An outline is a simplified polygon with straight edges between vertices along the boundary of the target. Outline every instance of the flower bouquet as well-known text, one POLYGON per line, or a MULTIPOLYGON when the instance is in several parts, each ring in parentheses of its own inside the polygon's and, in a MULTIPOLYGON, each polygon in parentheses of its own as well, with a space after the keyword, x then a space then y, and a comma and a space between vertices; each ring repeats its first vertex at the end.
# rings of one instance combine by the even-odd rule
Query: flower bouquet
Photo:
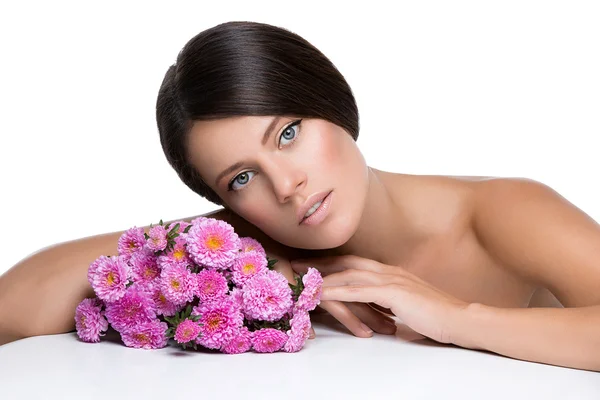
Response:
POLYGON ((75 317, 77 334, 84 342, 98 342, 110 326, 119 333, 124 344, 128 347, 154 349, 165 347, 171 341, 185 348, 198 346, 231 354, 253 351, 264 353, 280 351, 297 352, 302 348, 309 334, 311 324, 308 312, 319 305, 323 279, 317 269, 311 268, 293 284, 272 267, 278 260, 270 260, 259 242, 249 237, 239 238, 232 226, 222 220, 200 217, 189 222, 182 221, 165 225, 162 220, 147 233, 141 228, 134 227, 124 232, 118 241, 118 256, 101 256, 88 266, 88 279, 97 297, 84 299, 76 308, 75 317))

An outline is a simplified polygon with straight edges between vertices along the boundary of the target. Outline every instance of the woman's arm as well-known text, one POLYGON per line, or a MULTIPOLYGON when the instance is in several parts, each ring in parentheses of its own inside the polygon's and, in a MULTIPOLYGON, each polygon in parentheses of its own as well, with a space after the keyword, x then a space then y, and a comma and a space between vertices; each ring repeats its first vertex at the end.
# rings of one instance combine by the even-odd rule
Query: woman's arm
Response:
MULTIPOLYGON (((83 238, 50 246, 27 257, 0 276, 0 345, 22 338, 33 336, 68 332, 74 330, 74 314, 77 305, 86 297, 94 297, 94 293, 87 279, 87 271, 90 264, 101 255, 117 255, 117 241, 124 231, 120 231, 83 238)), ((291 282, 295 282, 288 259, 294 250, 274 242, 256 228, 223 209, 203 216, 224 220, 232 224, 239 236, 251 236, 260 241, 269 256, 280 260, 274 267, 291 282)), ((188 222, 197 217, 182 218, 188 222)), ((146 226, 145 231, 150 227, 146 226)))
POLYGON ((477 196, 474 218, 474 229, 483 246, 490 254, 517 274, 536 285, 550 290, 565 308, 501 309, 474 304, 467 308, 461 326, 466 329, 459 336, 465 339, 463 345, 492 351, 522 359, 566 366, 600 371, 600 226, 591 218, 547 186, 534 181, 507 179, 483 182, 477 196))

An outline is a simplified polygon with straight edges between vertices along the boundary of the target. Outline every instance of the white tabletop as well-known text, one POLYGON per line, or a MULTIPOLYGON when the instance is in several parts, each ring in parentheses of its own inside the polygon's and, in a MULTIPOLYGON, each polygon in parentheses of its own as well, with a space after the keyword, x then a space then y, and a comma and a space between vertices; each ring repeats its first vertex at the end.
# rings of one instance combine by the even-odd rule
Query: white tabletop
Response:
POLYGON ((515 360, 489 353, 469 350, 439 344, 421 337, 400 324, 396 336, 375 334, 372 338, 356 338, 319 315, 313 324, 318 338, 309 341, 299 353, 249 354, 231 355, 206 352, 183 351, 173 346, 158 350, 130 349, 112 339, 96 344, 81 343, 74 333, 30 338, 0 346, 0 399, 164 399, 177 398, 206 399, 210 398, 311 399, 449 399, 600 399, 600 373, 558 367, 515 360))

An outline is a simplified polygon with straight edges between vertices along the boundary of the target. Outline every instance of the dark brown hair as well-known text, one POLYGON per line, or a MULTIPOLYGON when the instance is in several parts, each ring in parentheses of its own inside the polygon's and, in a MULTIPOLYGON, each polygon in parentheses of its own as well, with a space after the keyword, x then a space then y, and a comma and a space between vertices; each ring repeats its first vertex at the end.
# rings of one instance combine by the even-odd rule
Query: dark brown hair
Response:
POLYGON ((227 22, 203 31, 190 40, 179 53, 175 63, 167 71, 159 91, 156 107, 156 115, 161 144, 168 161, 183 182, 197 194, 218 205, 223 205, 222 200, 201 178, 198 172, 188 161, 187 148, 187 137, 194 121, 226 118, 236 116, 281 116, 290 115, 307 118, 321 118, 342 127, 356 140, 358 136, 359 126, 357 106, 350 87, 342 75, 325 55, 301 37, 285 29, 262 23, 246 22, 227 22))

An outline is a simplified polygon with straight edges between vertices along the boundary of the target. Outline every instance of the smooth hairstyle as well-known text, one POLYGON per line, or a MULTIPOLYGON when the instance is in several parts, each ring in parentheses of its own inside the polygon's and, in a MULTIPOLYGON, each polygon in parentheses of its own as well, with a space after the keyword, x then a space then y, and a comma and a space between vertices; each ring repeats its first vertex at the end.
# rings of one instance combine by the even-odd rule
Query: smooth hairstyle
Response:
POLYGON ((325 55, 303 38, 285 29, 262 23, 248 22, 229 22, 215 26, 200 33, 190 40, 179 53, 175 63, 167 70, 159 91, 156 106, 156 115, 161 145, 168 161, 183 182, 197 194, 218 205, 223 205, 221 198, 203 181, 198 172, 188 160, 187 145, 189 133, 195 121, 220 119, 239 116, 293 116, 324 119, 343 128, 356 140, 359 132, 359 119, 357 106, 351 89, 342 75, 325 55))

